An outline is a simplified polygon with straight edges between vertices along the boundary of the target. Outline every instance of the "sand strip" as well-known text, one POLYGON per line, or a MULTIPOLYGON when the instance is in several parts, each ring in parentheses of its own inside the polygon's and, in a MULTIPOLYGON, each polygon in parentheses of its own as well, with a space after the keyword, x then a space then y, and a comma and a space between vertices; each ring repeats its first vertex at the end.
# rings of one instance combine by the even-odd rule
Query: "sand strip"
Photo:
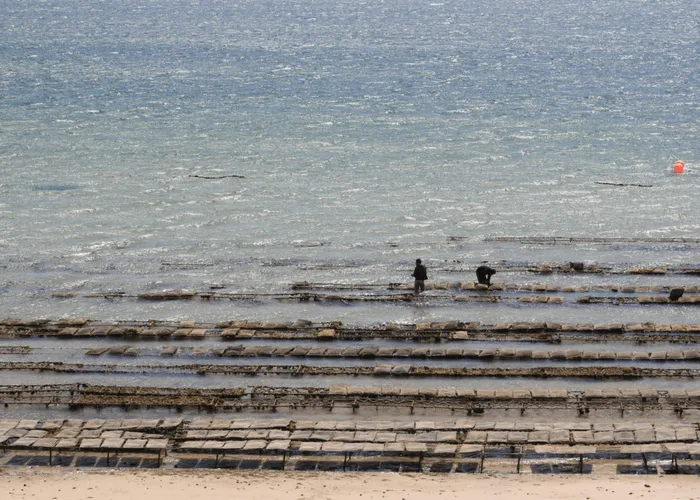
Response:
POLYGON ((2 473, 2 499, 15 500, 118 500, 146 497, 150 500, 228 500, 232 499, 271 500, 342 500, 346 499, 379 500, 422 500, 502 498, 511 499, 616 499, 627 498, 700 499, 697 476, 617 476, 609 475, 581 476, 549 475, 455 475, 376 473, 312 473, 217 471, 124 471, 108 470, 102 471, 26 469, 5 469, 2 473))

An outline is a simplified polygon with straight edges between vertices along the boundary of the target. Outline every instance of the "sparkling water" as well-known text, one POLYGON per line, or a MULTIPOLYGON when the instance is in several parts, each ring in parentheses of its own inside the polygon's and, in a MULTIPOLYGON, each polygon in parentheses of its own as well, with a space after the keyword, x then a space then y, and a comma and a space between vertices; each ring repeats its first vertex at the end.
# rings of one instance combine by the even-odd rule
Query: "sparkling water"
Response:
MULTIPOLYGON (((103 319, 340 319, 351 324, 441 318, 495 321, 505 318, 700 322, 695 308, 525 307, 466 304, 433 308, 416 305, 335 306, 267 301, 150 303, 127 299, 111 301, 83 297, 91 293, 182 289, 264 293, 285 291, 296 281, 352 283, 409 282, 413 261, 419 256, 427 263, 431 280, 470 281, 480 261, 555 262, 587 259, 612 264, 696 264, 698 245, 585 245, 540 247, 487 241, 497 236, 700 237, 696 160, 700 98, 697 90, 700 4, 689 0, 553 1, 284 0, 226 1, 134 0, 107 2, 94 0, 2 1, 0 37, 0 316, 34 317, 86 316, 103 319), (686 173, 674 176, 671 166, 677 158, 687 161, 686 173), (55 291, 76 291, 74 300, 51 297, 55 291)), ((534 276, 503 275, 506 281, 538 281, 534 276)), ((653 283, 682 283, 682 277, 666 276, 653 283)))

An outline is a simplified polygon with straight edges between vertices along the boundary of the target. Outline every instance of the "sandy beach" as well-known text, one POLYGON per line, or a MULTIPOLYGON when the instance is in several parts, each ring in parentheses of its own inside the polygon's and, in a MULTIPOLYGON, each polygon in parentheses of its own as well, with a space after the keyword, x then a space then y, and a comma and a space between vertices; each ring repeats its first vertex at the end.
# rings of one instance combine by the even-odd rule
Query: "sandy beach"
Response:
POLYGON ((237 498, 268 500, 284 498, 290 500, 332 500, 355 499, 372 500, 492 498, 583 499, 657 498, 672 499, 699 499, 698 478, 694 476, 628 476, 478 475, 448 475, 380 473, 343 474, 327 473, 295 473, 219 471, 145 471, 26 470, 6 470, 2 474, 4 499, 21 500, 116 500, 147 495, 150 500, 187 500, 204 499, 213 500, 237 498))

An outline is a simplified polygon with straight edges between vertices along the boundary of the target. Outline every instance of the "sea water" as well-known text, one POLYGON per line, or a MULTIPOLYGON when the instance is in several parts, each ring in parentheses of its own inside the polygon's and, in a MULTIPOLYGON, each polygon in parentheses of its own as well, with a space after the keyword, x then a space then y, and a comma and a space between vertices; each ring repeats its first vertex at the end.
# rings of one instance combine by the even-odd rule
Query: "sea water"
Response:
MULTIPOLYGON (((228 293, 287 292, 292 282, 375 283, 408 282, 415 257, 426 261, 431 280, 470 281, 480 261, 555 262, 591 260, 614 265, 697 264, 698 245, 598 245, 544 246, 489 242, 498 236, 700 237, 697 160, 700 96, 697 89, 700 5, 696 1, 412 0, 257 0, 227 1, 139 0, 2 1, 0 26, 0 317, 88 316, 99 319, 338 319, 355 324, 440 318, 491 321, 512 317, 541 320, 700 322, 696 308, 530 307, 479 305, 346 306, 252 301, 150 303, 127 299, 113 301, 84 298, 89 293, 221 288, 228 293), (686 173, 675 176, 670 168, 677 158, 687 161, 686 173), (77 298, 60 300, 50 295, 57 291, 76 291, 77 298)), ((693 283, 689 278, 666 276, 652 283, 693 283)), ((536 281, 538 277, 501 274, 506 281, 536 281)))

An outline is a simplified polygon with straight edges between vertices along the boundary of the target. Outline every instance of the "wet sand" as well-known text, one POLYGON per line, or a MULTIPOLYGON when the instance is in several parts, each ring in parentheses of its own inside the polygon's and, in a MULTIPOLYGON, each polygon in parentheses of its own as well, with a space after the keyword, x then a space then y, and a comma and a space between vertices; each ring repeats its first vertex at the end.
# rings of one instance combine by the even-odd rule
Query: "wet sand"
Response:
POLYGON ((504 498, 511 499, 612 499, 629 498, 700 499, 699 480, 696 476, 542 475, 458 475, 375 473, 305 473, 226 471, 222 470, 194 471, 159 470, 155 471, 104 471, 27 469, 17 470, 2 470, 3 498, 15 500, 119 500, 147 496, 149 500, 229 500, 233 498, 260 500, 341 500, 345 499, 380 500, 415 500, 504 498))

